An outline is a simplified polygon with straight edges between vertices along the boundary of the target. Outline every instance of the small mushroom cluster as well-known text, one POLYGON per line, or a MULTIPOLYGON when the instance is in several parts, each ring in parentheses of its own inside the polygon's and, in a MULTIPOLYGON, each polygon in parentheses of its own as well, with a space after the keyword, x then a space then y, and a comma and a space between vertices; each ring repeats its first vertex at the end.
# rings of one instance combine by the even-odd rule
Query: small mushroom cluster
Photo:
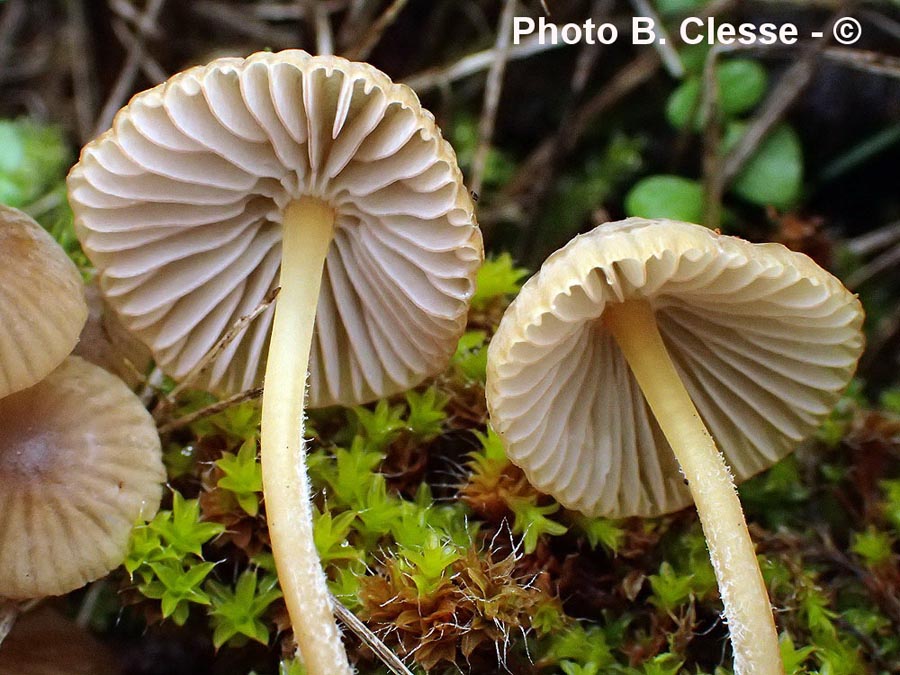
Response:
MULTIPOLYGON (((344 675, 351 672, 314 544, 302 430, 307 387, 310 406, 363 403, 410 388, 445 366, 465 325, 475 274, 484 254, 472 204, 449 145, 413 92, 370 66, 296 51, 221 59, 182 73, 137 96, 117 115, 111 130, 87 145, 68 180, 76 228, 86 254, 98 269, 100 291, 162 369, 177 380, 194 370, 235 325, 279 289, 276 303, 244 326, 203 375, 210 390, 230 394, 264 382, 261 456, 267 517, 278 573, 304 665, 312 675, 344 675)), ((657 515, 684 507, 693 499, 705 530, 735 648, 738 674, 781 672, 775 625, 733 482, 756 474, 786 454, 827 414, 854 371, 862 347, 858 301, 808 258, 774 245, 752 245, 684 222, 631 220, 607 225, 577 239, 552 256, 509 308, 489 348, 488 408, 510 456, 536 485, 563 503, 592 515, 657 515)), ((83 300, 65 300, 61 291, 33 291, 9 302, 28 311, 0 329, 0 358, 4 352, 31 355, 28 365, 8 366, 0 359, 0 428, 39 418, 21 436, 20 449, 0 456, 0 485, 15 485, 21 496, 0 498, 0 530, 45 523, 60 535, 72 534, 74 518, 87 515, 88 525, 79 533, 91 543, 35 544, 30 559, 52 566, 66 556, 60 546, 72 551, 102 550, 103 565, 85 565, 65 585, 98 575, 114 557, 111 547, 99 546, 101 532, 125 526, 158 499, 158 486, 135 491, 139 469, 160 479, 159 464, 120 454, 111 462, 129 471, 111 489, 100 480, 113 474, 96 470, 80 478, 76 459, 86 443, 46 430, 51 419, 69 431, 85 429, 91 416, 115 410, 98 438, 98 456, 127 436, 134 452, 158 453, 158 439, 123 429, 139 418, 152 427, 140 406, 92 393, 101 377, 88 376, 78 359, 60 365, 84 316, 83 300), (62 507, 61 497, 40 492, 60 516, 40 517, 46 507, 25 477, 45 475, 65 492, 89 489, 91 499, 62 507), (83 304, 67 309, 64 322, 51 317, 44 298, 83 304), (101 515, 99 509, 119 499, 132 509, 122 516, 101 515), (64 459, 50 460, 45 447, 67 448, 64 459), (27 327, 54 345, 52 357, 27 327)), ((0 546, 0 596, 27 597, 34 577, 66 578, 59 569, 24 572, 23 560, 9 545, 0 546)), ((31 282, 20 275, 0 285, 0 300, 31 282)))
POLYGON ((66 593, 108 573, 123 561, 131 528, 137 519, 152 517, 159 505, 164 474, 159 437, 152 419, 139 400, 119 378, 71 354, 87 315, 82 282, 77 269, 58 245, 38 224, 17 210, 0 206, 0 251, 5 260, 0 270, 0 598, 22 600, 66 593))

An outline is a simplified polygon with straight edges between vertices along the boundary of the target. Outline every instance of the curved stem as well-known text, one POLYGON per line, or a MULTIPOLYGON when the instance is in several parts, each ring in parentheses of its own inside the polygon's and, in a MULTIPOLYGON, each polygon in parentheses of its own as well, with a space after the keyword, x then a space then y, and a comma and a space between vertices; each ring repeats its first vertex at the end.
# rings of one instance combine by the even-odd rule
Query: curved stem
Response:
POLYGON ((261 423, 261 460, 268 526, 280 584, 291 619, 298 650, 310 675, 347 675, 351 672, 334 617, 325 577, 314 545, 312 511, 303 440, 304 404, 309 357, 324 263, 333 235, 334 211, 323 202, 310 198, 302 198, 286 206, 283 222, 282 258, 280 284, 266 370, 261 423))
POLYGON ((645 301, 629 301, 624 303, 608 305, 604 314, 606 325, 617 341, 651 409, 674 452, 690 487, 703 528, 720 591, 733 645, 735 674, 740 675, 782 675, 783 669, 771 606, 731 475, 722 457, 699 415, 670 358, 658 329, 652 307, 645 301))

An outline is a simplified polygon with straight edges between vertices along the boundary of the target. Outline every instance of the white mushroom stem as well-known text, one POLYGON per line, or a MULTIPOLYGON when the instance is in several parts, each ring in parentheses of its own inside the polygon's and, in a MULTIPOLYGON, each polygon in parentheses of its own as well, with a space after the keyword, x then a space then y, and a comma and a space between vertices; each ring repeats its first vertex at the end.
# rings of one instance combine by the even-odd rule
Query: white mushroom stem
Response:
POLYGON ((290 203, 284 211, 280 285, 266 369, 261 422, 261 460, 268 526, 280 583, 290 616, 299 653, 310 675, 349 675, 351 671, 335 620, 323 570, 314 543, 310 487, 306 471, 303 435, 304 403, 309 358, 324 264, 333 237, 335 214, 328 205, 314 198, 302 198, 290 203))
POLYGON ((734 667, 736 675, 783 675, 783 667, 770 603, 731 474, 674 367, 658 329, 653 310, 648 302, 639 300, 607 305, 604 314, 605 323, 620 347, 662 431, 672 448, 687 480, 700 518, 718 583, 734 651, 734 667))

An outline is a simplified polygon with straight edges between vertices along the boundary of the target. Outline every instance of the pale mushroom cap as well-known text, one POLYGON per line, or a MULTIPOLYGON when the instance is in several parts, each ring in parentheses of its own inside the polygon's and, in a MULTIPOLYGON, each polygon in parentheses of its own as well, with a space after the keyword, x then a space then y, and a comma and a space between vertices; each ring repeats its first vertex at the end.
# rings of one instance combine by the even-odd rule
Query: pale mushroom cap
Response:
MULTIPOLYGON (((69 178, 70 197, 82 246, 99 271, 102 290, 129 329, 150 347, 162 369, 177 380, 187 374, 237 319, 253 311, 279 281, 282 209, 294 199, 310 195, 333 205, 337 215, 335 236, 325 264, 310 362, 310 406, 362 402, 406 389, 444 368, 464 327, 475 274, 483 256, 480 232, 452 150, 413 92, 370 66, 334 57, 312 57, 301 51, 256 54, 246 59, 224 58, 180 74, 160 86, 137 95, 117 116, 111 130, 87 146, 69 178)), ((206 384, 218 391, 242 390, 261 382, 273 313, 270 307, 238 338, 209 371, 206 384)))
POLYGON ((159 438, 153 421, 138 399, 120 379, 77 357, 69 357, 44 380, 32 387, 0 400, 0 597, 26 599, 66 593, 108 573, 123 561, 131 529, 137 520, 151 518, 158 508, 165 478, 159 438))
POLYGON ((855 296, 809 258, 777 244, 754 244, 695 225, 671 221, 634 218, 601 226, 579 236, 549 258, 508 309, 488 349, 487 394, 493 425, 504 441, 511 460, 523 468, 531 482, 566 506, 594 516, 662 515, 692 502, 672 451, 652 415, 621 351, 601 320, 606 304, 645 298, 653 307, 662 337, 686 387, 739 482, 775 464, 818 426, 851 378, 863 348, 862 309, 855 296))
POLYGON ((15 209, 0 204, 0 398, 31 386, 45 377, 73 350, 87 316, 82 280, 76 267, 57 243, 41 226, 25 214, 15 209))

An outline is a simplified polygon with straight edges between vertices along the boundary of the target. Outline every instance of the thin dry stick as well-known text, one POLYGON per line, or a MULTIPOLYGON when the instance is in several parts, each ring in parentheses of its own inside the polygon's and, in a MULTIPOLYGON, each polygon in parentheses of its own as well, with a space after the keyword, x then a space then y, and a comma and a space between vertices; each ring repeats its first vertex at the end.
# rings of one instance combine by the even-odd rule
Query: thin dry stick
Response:
POLYGON ((381 3, 370 0, 350 0, 350 4, 337 36, 338 42, 344 52, 352 45, 359 43, 359 37, 364 31, 366 26, 370 25, 377 10, 381 3))
POLYGON ((513 22, 517 6, 516 0, 505 0, 498 27, 498 31, 494 49, 495 59, 489 70, 486 83, 484 103, 479 125, 478 143, 472 162, 470 184, 471 188, 476 195, 481 192, 487 159, 491 146, 502 87, 504 73, 509 55, 513 22))
POLYGON ((193 13, 239 34, 261 42, 274 49, 296 45, 297 39, 295 31, 273 26, 257 18, 243 6, 233 7, 229 3, 213 0, 196 0, 190 3, 190 9, 193 13))
POLYGON ((883 272, 890 270, 895 270, 900 264, 900 244, 898 244, 877 256, 871 261, 857 270, 846 278, 845 283, 846 287, 851 290, 856 290, 865 283, 883 272))
POLYGON ((241 403, 261 397, 263 392, 263 387, 257 387, 239 393, 169 422, 158 427, 158 433, 162 435, 189 425, 196 421, 216 414, 241 403))
MULTIPOLYGON (((406 78, 403 82, 421 94, 436 89, 444 87, 456 81, 488 69, 496 58, 495 48, 485 50, 468 55, 449 65, 430 69, 406 78)), ((513 61, 525 58, 567 45, 561 42, 541 44, 539 36, 533 36, 517 45, 512 45, 507 52, 508 61, 513 61)))
POLYGON ((68 24, 68 41, 73 82, 75 113, 79 138, 83 143, 91 138, 97 103, 97 86, 94 69, 93 57, 87 24, 85 3, 81 0, 67 0, 66 5, 68 24))
MULTIPOLYGON (((144 50, 141 51, 140 70, 149 81, 157 84, 167 79, 168 74, 162 67, 159 62, 144 50)), ((111 25, 114 33, 122 44, 131 44, 138 40, 122 19, 113 19, 111 25)))
POLYGON ((412 673, 392 650, 391 651, 373 631, 340 602, 337 598, 332 595, 331 599, 334 612, 340 621, 355 634, 365 644, 369 647, 394 675, 412 675, 412 673))
MULTIPOLYGON (((760 144, 780 121, 787 110, 797 99, 811 81, 818 58, 828 44, 827 38, 810 42, 797 62, 788 69, 768 96, 760 110, 750 122, 746 132, 739 140, 722 163, 721 170, 711 176, 707 176, 707 199, 721 202, 724 191, 748 161, 760 144)), ((831 35, 834 22, 846 14, 841 12, 832 17, 822 31, 826 36, 831 35)))
MULTIPOLYGON (((276 21, 304 19, 308 14, 306 7, 297 4, 295 0, 289 4, 285 4, 274 2, 260 2, 252 5, 252 10, 255 15, 265 20, 276 21)), ((317 0, 329 15, 344 10, 349 5, 348 0, 317 0)))
MULTIPOLYGON (((563 106, 563 110, 555 133, 547 139, 549 151, 541 165, 542 173, 540 179, 532 185, 528 196, 529 204, 541 204, 554 187, 556 174, 560 171, 561 158, 567 156, 574 144, 573 135, 573 121, 578 112, 577 106, 583 95, 590 76, 600 56, 604 53, 602 48, 595 45, 583 44, 580 50, 570 84, 570 91, 563 106)), ((536 241, 540 235, 539 229, 533 226, 541 214, 539 209, 524 208, 520 221, 524 236, 520 238, 522 252, 534 250, 536 241)), ((598 25, 612 9, 612 0, 593 0, 589 16, 593 18, 598 25)), ((490 219, 482 225, 482 230, 489 231, 490 219)))
POLYGON ((703 84, 700 108, 700 118, 703 122, 703 152, 702 156, 703 174, 707 179, 703 217, 706 225, 711 228, 717 228, 721 219, 722 192, 724 188, 717 193, 711 183, 721 172, 724 159, 720 151, 722 128, 722 121, 718 104, 719 98, 717 73, 718 56, 722 51, 721 45, 717 45, 710 51, 704 64, 702 79, 703 84))
MULTIPOLYGON (((659 55, 654 51, 643 51, 640 55, 616 73, 612 80, 580 108, 571 125, 571 142, 573 147, 588 129, 592 128, 597 117, 642 85, 649 81, 658 70, 660 63, 659 55)), ((515 177, 509 182, 504 190, 499 211, 504 214, 514 216, 522 210, 515 205, 522 202, 523 194, 526 201, 533 192, 532 187, 537 184, 544 164, 548 159, 553 157, 555 137, 549 137, 536 147, 521 165, 515 177)), ((698 16, 704 19, 727 11, 734 5, 736 0, 717 0, 706 7, 698 16)))
POLYGON ((14 38, 24 24, 27 12, 25 3, 21 0, 11 0, 11 2, 7 3, 0 19, 0 68, 5 64, 14 46, 14 38))
POLYGON ((831 47, 824 50, 823 56, 827 59, 858 70, 884 75, 900 79, 900 58, 876 52, 856 49, 831 47))
POLYGON ((891 245, 900 242, 900 221, 897 221, 872 231, 849 240, 846 243, 847 249, 856 255, 861 256, 867 255, 891 245))
POLYGON ((297 0, 300 4, 305 5, 307 19, 314 27, 316 42, 316 50, 319 55, 332 55, 334 52, 334 39, 327 8, 318 0, 297 0))
POLYGON ((157 414, 161 408, 174 404, 177 396, 197 380, 200 376, 247 327, 250 323, 271 306, 278 294, 280 287, 271 290, 251 312, 238 318, 229 329, 186 375, 176 387, 162 400, 154 413, 157 414))
POLYGON ((376 21, 371 24, 359 42, 358 46, 349 50, 346 57, 352 60, 358 60, 363 61, 367 59, 372 50, 380 41, 383 34, 395 21, 397 17, 406 5, 409 0, 393 0, 386 10, 380 15, 376 21))
POLYGON ((148 0, 147 6, 136 24, 137 34, 127 48, 126 58, 111 92, 108 97, 102 111, 97 120, 94 130, 94 136, 98 135, 109 128, 115 114, 125 101, 132 88, 143 59, 146 35, 155 25, 158 16, 166 0, 148 0))
POLYGON ((663 64, 671 76, 677 79, 684 78, 685 70, 680 57, 673 46, 673 41, 670 37, 655 9, 647 0, 631 0, 637 16, 651 18, 654 22, 656 32, 660 39, 654 40, 653 45, 659 54, 663 64))
MULTIPOLYGON (((718 227, 724 192, 762 142, 780 121, 810 82, 815 71, 817 59, 825 44, 824 39, 809 43, 801 57, 782 76, 777 84, 769 94, 759 111, 751 120, 746 131, 726 157, 722 158, 719 152, 720 134, 712 114, 706 120, 704 167, 705 199, 705 224, 710 227, 718 227)), ((718 97, 713 92, 716 86, 715 63, 718 56, 732 50, 725 48, 714 48, 710 53, 705 68, 704 85, 704 100, 713 102, 703 106, 709 114, 718 97)))

